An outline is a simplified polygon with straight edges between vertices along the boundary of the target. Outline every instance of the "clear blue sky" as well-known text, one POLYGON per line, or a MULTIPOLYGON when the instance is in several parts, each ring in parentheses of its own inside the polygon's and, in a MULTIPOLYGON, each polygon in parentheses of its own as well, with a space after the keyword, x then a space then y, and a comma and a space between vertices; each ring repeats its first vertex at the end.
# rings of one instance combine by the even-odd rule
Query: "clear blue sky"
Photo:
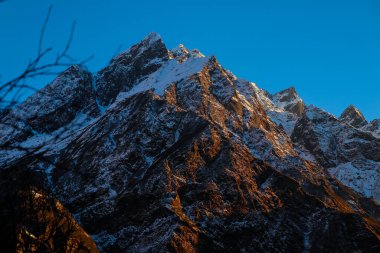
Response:
MULTIPOLYGON (((338 116, 345 107, 352 103, 360 109, 369 120, 380 117, 380 0, 236 0, 232 1, 220 0, 165 1, 151 0, 140 1, 102 0, 8 0, 0 4, 0 72, 4 81, 19 73, 36 52, 39 33, 49 5, 54 4, 52 16, 46 34, 46 45, 51 45, 58 49, 63 46, 67 38, 72 20, 78 21, 71 54, 80 60, 94 53, 96 58, 88 64, 90 71, 96 71, 105 66, 120 44, 125 49, 137 42, 150 32, 155 31, 160 33, 169 49, 182 42, 189 48, 197 48, 207 55, 215 55, 224 67, 228 68, 238 76, 254 82, 272 93, 294 85, 306 103, 321 107, 338 116)), ((35 80, 42 85, 48 80, 35 80)))

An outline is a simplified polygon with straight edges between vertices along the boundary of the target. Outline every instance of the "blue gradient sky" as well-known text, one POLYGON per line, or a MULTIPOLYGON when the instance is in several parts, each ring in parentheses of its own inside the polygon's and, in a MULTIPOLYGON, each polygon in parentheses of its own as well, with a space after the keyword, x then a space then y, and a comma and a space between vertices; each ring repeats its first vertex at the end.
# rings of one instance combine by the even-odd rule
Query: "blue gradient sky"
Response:
MULTIPOLYGON (((94 53, 95 57, 88 65, 90 71, 96 71, 105 66, 120 44, 125 49, 137 42, 150 32, 155 31, 160 33, 169 49, 182 42, 189 48, 197 48, 207 55, 216 55, 223 66, 241 77, 257 83, 261 87, 271 92, 275 92, 293 85, 306 103, 321 107, 338 116, 350 103, 356 105, 369 120, 380 117, 380 0, 240 0, 228 1, 222 0, 164 1, 151 0, 139 1, 104 0, 8 0, 0 4, 0 72, 3 82, 19 73, 36 53, 40 29, 49 5, 54 4, 52 16, 46 34, 45 45, 50 45, 57 49, 64 45, 73 19, 78 22, 71 54, 80 60, 94 53)), ((40 86, 45 85, 48 79, 35 80, 40 86)))

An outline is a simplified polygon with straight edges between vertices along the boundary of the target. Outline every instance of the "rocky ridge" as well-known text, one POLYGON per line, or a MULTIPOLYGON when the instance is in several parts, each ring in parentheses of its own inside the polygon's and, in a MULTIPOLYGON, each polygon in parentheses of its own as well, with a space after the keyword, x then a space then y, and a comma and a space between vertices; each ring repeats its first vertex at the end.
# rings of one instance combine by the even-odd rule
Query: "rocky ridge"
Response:
MULTIPOLYGON (((114 58, 110 65, 94 75, 79 66, 71 67, 45 88, 1 118, 3 126, 0 144, 9 148, 0 150, 1 173, 7 173, 16 178, 21 177, 13 171, 26 171, 40 180, 32 182, 27 187, 39 187, 44 193, 56 198, 104 252, 288 252, 339 252, 343 250, 375 252, 380 246, 380 210, 376 201, 367 197, 378 198, 378 170, 372 166, 379 162, 379 140, 372 134, 356 128, 313 106, 306 106, 293 88, 272 95, 250 82, 236 77, 222 67, 215 57, 207 57, 196 50, 188 50, 182 45, 169 51, 159 35, 153 33, 137 44, 114 58), (369 189, 361 187, 364 183, 350 171, 346 174, 356 182, 351 184, 336 171, 348 171, 341 165, 350 163, 361 175, 366 171, 375 177, 369 189), (38 101, 51 101, 48 105, 38 101)), ((11 179, 1 176, 4 185, 11 179)), ((95 252, 96 248, 87 247, 88 251, 95 252)))

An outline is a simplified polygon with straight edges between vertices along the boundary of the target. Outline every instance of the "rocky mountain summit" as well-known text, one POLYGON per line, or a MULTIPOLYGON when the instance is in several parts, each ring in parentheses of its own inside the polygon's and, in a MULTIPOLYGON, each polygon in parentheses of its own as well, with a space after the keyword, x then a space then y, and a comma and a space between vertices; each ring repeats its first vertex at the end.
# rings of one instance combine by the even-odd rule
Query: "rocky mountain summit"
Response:
POLYGON ((346 108, 339 118, 341 121, 351 125, 355 127, 361 127, 367 125, 368 123, 361 112, 353 105, 350 105, 350 106, 346 108))
POLYGON ((305 105, 301 98, 298 95, 294 87, 291 87, 287 89, 282 91, 275 94, 271 97, 275 105, 298 116, 298 117, 302 116, 305 110, 305 105))
POLYGON ((360 111, 360 110, 355 107, 354 105, 351 105, 345 109, 341 115, 339 119, 343 122, 352 126, 362 131, 370 133, 374 136, 378 138, 380 137, 380 119, 375 119, 370 122, 368 122, 360 111))
POLYGON ((238 78, 222 67, 214 56, 205 56, 197 50, 189 50, 183 44, 169 51, 158 34, 152 33, 128 50, 115 57, 108 66, 94 74, 79 66, 71 67, 58 76, 53 82, 1 117, 0 154, 0 202, 8 207, 0 215, 2 227, 0 241, 11 253, 12 247, 22 252, 194 252, 378 252, 380 248, 379 166, 380 140, 374 132, 379 128, 356 125, 349 119, 352 115, 339 119, 321 109, 305 104, 293 87, 272 95, 251 82, 238 78), (47 208, 50 214, 42 215, 47 208), (23 215, 13 216, 14 211, 23 215))

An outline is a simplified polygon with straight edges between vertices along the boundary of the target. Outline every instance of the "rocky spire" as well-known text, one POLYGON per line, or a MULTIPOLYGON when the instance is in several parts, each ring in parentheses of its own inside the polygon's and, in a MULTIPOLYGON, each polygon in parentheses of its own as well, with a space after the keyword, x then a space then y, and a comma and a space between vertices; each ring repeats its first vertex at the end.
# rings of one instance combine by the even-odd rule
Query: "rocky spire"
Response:
POLYGON ((305 105, 301 98, 299 96, 294 87, 293 86, 289 88, 274 94, 273 97, 273 101, 275 105, 288 111, 300 116, 304 113, 305 109, 305 105))
POLYGON ((367 122, 365 118, 361 112, 353 105, 352 104, 346 108, 343 112, 340 117, 340 120, 355 127, 361 127, 367 124, 367 122))
POLYGON ((186 48, 183 44, 179 44, 178 46, 173 49, 169 52, 172 58, 176 59, 177 61, 181 63, 185 61, 189 58, 201 58, 205 57, 200 51, 196 49, 190 50, 186 48))

